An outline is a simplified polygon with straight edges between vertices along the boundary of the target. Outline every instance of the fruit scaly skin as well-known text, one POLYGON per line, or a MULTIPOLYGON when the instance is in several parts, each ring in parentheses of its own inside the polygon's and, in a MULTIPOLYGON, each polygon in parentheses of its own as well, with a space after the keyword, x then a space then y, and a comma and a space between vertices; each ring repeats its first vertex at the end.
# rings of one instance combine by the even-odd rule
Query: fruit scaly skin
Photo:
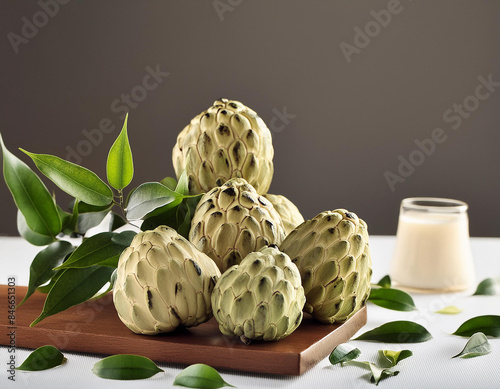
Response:
POLYGON ((119 260, 116 281, 113 290, 113 299, 115 307, 122 322, 135 333, 151 335, 175 330, 179 326, 190 327, 199 325, 212 317, 211 300, 211 292, 221 274, 214 262, 204 254, 200 252, 188 241, 171 228, 159 225, 156 229, 142 232, 136 235, 128 248, 123 251, 119 260))
POLYGON ((217 283, 212 294, 212 304, 214 316, 219 324, 220 331, 226 335, 239 336, 243 342, 247 344, 249 340, 275 341, 290 335, 299 325, 303 316, 302 310, 305 302, 304 290, 301 284, 299 271, 287 255, 279 251, 277 247, 263 247, 260 251, 251 253, 244 258, 241 263, 230 268, 223 274, 217 283))
POLYGON ((240 177, 230 180, 220 187, 216 187, 202 197, 197 206, 191 224, 189 239, 198 249, 212 258, 222 272, 235 264, 239 264, 246 255, 270 244, 280 244, 286 235, 281 218, 270 202, 258 194, 253 187, 240 177))
POLYGON ((341 323, 348 319, 364 305, 370 293, 371 267, 371 259, 368 241, 369 239, 366 223, 355 214, 344 209, 323 212, 299 226, 289 234, 280 247, 283 252, 287 253, 299 269, 306 297, 306 303, 304 309, 320 322, 329 323, 341 323))
POLYGON ((229 179, 241 177, 246 179, 261 194, 267 193, 273 176, 273 150, 271 133, 263 121, 255 112, 238 101, 230 100, 222 98, 214 102, 213 106, 196 116, 179 134, 172 153, 173 164, 178 179, 184 170, 186 170, 190 194, 199 194, 207 192, 216 186, 220 186, 229 179))
POLYGON ((298 208, 287 198, 282 195, 267 194, 263 196, 270 201, 273 205, 276 210, 280 215, 282 219, 285 230, 286 236, 294 229, 299 225, 304 222, 304 219, 298 208))

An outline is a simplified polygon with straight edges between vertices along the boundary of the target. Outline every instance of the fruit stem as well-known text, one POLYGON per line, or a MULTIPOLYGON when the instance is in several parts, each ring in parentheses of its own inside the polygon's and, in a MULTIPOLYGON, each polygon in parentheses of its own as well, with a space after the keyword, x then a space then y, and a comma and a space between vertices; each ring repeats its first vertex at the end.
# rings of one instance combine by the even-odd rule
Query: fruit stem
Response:
POLYGON ((119 202, 117 203, 115 202, 120 208, 122 212, 122 214, 126 221, 127 219, 128 221, 127 217, 125 207, 124 209, 123 193, 121 189, 119 189, 118 192, 118 198, 119 202))

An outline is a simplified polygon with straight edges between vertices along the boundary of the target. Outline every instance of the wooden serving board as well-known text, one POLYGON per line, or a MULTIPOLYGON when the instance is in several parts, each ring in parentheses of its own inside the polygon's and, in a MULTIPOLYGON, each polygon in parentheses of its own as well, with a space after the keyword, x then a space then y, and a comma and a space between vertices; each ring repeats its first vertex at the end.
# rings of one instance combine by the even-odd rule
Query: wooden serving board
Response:
MULTIPOLYGON (((216 368, 282 375, 300 375, 322 360, 339 344, 346 342, 367 322, 366 306, 342 325, 330 325, 318 323, 306 314, 300 326, 289 336, 277 342, 254 342, 247 346, 243 345, 237 337, 224 336, 219 331, 217 322, 213 319, 197 327, 154 336, 138 335, 133 333, 120 321, 114 308, 111 294, 100 299, 76 306, 46 319, 32 328, 28 326, 41 312, 46 294, 35 292, 26 303, 16 309, 15 338, 17 347, 35 348, 49 344, 63 350, 104 354, 135 354, 145 356, 157 362, 164 362, 187 365, 197 363, 206 363, 216 368)), ((9 333, 12 329, 3 313, 0 325, 0 345, 6 345, 10 343, 9 333)), ((16 301, 20 302, 26 291, 26 287, 16 286, 16 301)), ((0 298, 5 301, 7 294, 7 285, 0 285, 0 298)))

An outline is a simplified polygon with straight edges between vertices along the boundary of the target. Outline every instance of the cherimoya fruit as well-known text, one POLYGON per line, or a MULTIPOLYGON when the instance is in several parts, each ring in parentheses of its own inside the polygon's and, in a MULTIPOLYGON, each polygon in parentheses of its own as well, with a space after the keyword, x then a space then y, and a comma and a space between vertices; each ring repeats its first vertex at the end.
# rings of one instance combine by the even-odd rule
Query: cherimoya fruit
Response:
POLYGON ((285 236, 285 230, 281 218, 270 202, 262 196, 258 194, 254 188, 242 178, 236 178, 230 180, 220 187, 216 187, 202 197, 197 206, 191 224, 189 239, 199 250, 205 253, 214 260, 222 273, 234 264, 239 264, 246 255, 270 244, 280 245, 285 236))
POLYGON ((211 300, 211 293, 220 275, 218 268, 211 259, 199 251, 188 241, 171 228, 159 225, 156 229, 142 232, 136 235, 128 248, 123 251, 120 257, 117 269, 117 275, 113 291, 113 300, 120 319, 133 332, 148 335, 174 331, 178 326, 193 327, 206 321, 212 317, 211 300))
POLYGON ((277 247, 263 247, 260 251, 251 253, 244 258, 241 263, 230 268, 223 274, 216 285, 212 294, 212 304, 214 315, 223 334, 239 336, 244 343, 254 340, 275 341, 290 335, 299 325, 303 317, 302 311, 305 301, 304 291, 302 287, 298 270, 287 255, 279 251, 277 247))
POLYGON ((369 238, 366 223, 355 214, 344 209, 337 209, 333 211, 322 212, 312 219, 304 222, 289 234, 280 246, 281 250, 287 254, 297 266, 300 272, 306 297, 305 311, 311 314, 317 320, 326 323, 332 323, 343 322, 348 319, 364 305, 370 293, 370 283, 372 271, 370 251, 368 242, 369 238))
POLYGON ((213 106, 196 116, 179 134, 172 153, 173 164, 178 179, 186 169, 190 194, 198 194, 206 192, 232 178, 244 178, 256 189, 259 194, 264 194, 268 191, 273 175, 273 157, 274 153, 271 134, 263 120, 252 110, 240 102, 222 98, 213 102, 213 106))

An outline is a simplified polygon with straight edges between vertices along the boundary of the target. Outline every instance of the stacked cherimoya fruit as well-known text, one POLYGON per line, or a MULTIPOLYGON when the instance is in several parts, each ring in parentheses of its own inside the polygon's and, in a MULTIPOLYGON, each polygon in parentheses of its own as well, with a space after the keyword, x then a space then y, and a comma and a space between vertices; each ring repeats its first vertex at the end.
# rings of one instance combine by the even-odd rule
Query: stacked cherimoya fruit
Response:
POLYGON ((216 187, 204 195, 199 202, 192 221, 192 226, 189 236, 190 241, 200 250, 213 259, 219 268, 223 272, 233 265, 239 264, 244 257, 252 252, 258 251, 262 247, 272 244, 280 245, 285 237, 285 230, 280 216, 271 203, 262 196, 258 195, 255 189, 242 178, 236 178, 228 181, 220 187, 216 187))
POLYGON ((172 157, 177 178, 185 171, 190 194, 203 194, 192 219, 189 241, 182 241, 182 249, 163 248, 164 261, 175 264, 169 266, 178 269, 177 262, 183 263, 184 272, 172 271, 160 278, 147 265, 149 251, 135 240, 120 258, 114 301, 121 319, 135 332, 146 333, 169 331, 179 325, 196 325, 208 319, 206 296, 211 295, 211 308, 223 334, 239 336, 246 344, 251 340, 278 340, 291 334, 300 325, 303 309, 321 322, 334 323, 345 321, 361 308, 368 297, 371 273, 371 263, 366 224, 353 213, 341 209, 321 213, 312 220, 305 221, 296 206, 284 196, 267 194, 273 175, 273 150, 270 131, 262 120, 254 111, 237 101, 218 99, 210 108, 198 115, 179 133, 172 157), (163 297, 164 316, 155 304, 155 293, 163 297))
POLYGON ((369 249, 367 225, 353 213, 343 209, 323 212, 312 219, 305 222, 290 233, 280 247, 283 252, 287 253, 299 269, 307 300, 304 309, 319 321, 326 323, 344 322, 360 309, 365 303, 370 293, 371 267, 371 258, 369 249))
POLYGON ((279 251, 277 247, 273 245, 247 255, 240 264, 232 267, 222 275, 212 294, 212 303, 214 315, 223 334, 239 336, 245 344, 253 340, 263 340, 267 341, 278 340, 287 336, 299 326, 303 316, 302 310, 305 302, 305 297, 298 270, 287 255, 279 251))
POLYGON ((269 200, 281 217, 285 231, 287 235, 296 227, 300 224, 304 222, 304 218, 298 209, 289 199, 282 195, 267 194, 263 196, 268 200, 269 200))
POLYGON ((220 271, 211 259, 199 251, 188 241, 171 228, 164 226, 160 226, 154 230, 141 232, 135 236, 129 247, 122 252, 117 269, 117 275, 113 291, 113 299, 115 307, 122 322, 135 333, 151 335, 163 332, 171 332, 180 326, 187 327, 196 326, 212 318, 211 293, 220 275, 220 271))
POLYGON ((186 126, 178 136, 172 155, 174 168, 178 179, 185 169, 188 179, 190 194, 198 194, 210 191, 213 187, 222 185, 231 178, 243 178, 261 194, 266 193, 270 186, 273 174, 273 165, 272 161, 274 153, 270 131, 262 120, 255 112, 238 101, 221 98, 215 101, 212 107, 201 113, 191 120, 190 124, 186 126))

